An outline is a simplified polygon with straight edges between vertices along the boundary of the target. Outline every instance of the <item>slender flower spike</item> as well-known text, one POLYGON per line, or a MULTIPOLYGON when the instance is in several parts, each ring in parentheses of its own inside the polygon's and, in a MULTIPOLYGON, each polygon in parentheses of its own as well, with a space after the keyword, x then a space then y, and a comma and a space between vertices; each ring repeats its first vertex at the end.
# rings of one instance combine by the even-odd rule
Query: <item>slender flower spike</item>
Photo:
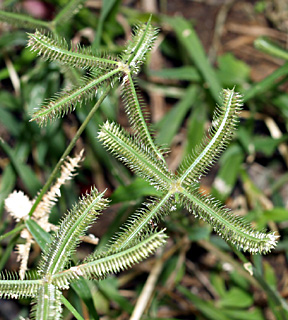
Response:
POLYGON ((232 90, 227 89, 222 91, 221 95, 223 103, 215 110, 212 125, 209 130, 208 137, 205 137, 201 143, 192 154, 193 155, 186 158, 178 171, 178 175, 181 176, 180 181, 188 188, 194 182, 198 182, 202 175, 207 173, 209 168, 215 163, 221 154, 227 147, 232 137, 238 123, 238 118, 242 105, 242 98, 240 94, 232 90))
POLYGON ((134 27, 134 33, 132 41, 130 41, 120 56, 121 60, 123 64, 127 65, 133 74, 138 74, 141 66, 144 62, 147 56, 147 52, 151 51, 157 36, 158 30, 151 25, 151 16, 146 24, 139 25, 134 27))

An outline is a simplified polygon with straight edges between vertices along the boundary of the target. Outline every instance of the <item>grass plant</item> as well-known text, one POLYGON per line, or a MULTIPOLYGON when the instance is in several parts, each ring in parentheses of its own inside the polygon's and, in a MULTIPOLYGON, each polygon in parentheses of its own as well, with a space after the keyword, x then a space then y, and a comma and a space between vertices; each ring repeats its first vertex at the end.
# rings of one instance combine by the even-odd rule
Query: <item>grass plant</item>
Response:
MULTIPOLYGON (((187 88, 187 101, 183 98, 176 110, 180 112, 167 116, 160 125, 160 137, 152 130, 149 114, 137 87, 137 81, 140 72, 156 42, 159 30, 153 26, 151 17, 145 22, 134 26, 132 38, 121 49, 120 53, 103 53, 94 49, 100 41, 98 35, 91 47, 69 44, 59 33, 60 24, 71 19, 84 1, 72 1, 49 23, 14 13, 0 12, 0 19, 20 27, 42 28, 28 34, 28 49, 48 61, 47 65, 59 64, 65 66, 65 75, 72 74, 74 85, 61 90, 35 110, 30 119, 23 119, 38 132, 45 129, 51 135, 59 120, 73 112, 82 120, 78 130, 56 162, 54 168, 42 188, 38 179, 27 166, 16 161, 21 148, 14 151, 2 140, 1 147, 9 156, 13 165, 9 170, 20 172, 27 192, 35 196, 32 200, 21 192, 14 192, 7 198, 8 190, 12 191, 12 183, 5 186, 2 204, 6 198, 6 209, 18 222, 15 229, 0 236, 1 241, 13 237, 11 244, 15 243, 21 231, 21 237, 26 239, 26 244, 18 244, 21 267, 20 272, 2 272, 0 282, 0 298, 32 298, 31 319, 63 319, 63 304, 78 319, 84 319, 61 292, 72 287, 81 298, 84 290, 75 289, 78 283, 87 286, 86 280, 101 280, 112 274, 131 268, 151 255, 168 240, 165 229, 158 230, 162 220, 174 213, 188 211, 195 217, 208 223, 213 231, 223 238, 239 257, 246 269, 255 277, 254 282, 266 292, 271 301, 271 307, 279 319, 285 319, 288 309, 285 301, 266 282, 259 271, 239 250, 255 255, 255 259, 275 248, 279 237, 277 231, 259 231, 244 218, 235 214, 212 195, 206 194, 199 188, 201 180, 229 146, 239 124, 239 116, 243 107, 243 100, 250 99, 266 88, 286 70, 285 65, 261 83, 251 87, 243 96, 232 86, 219 92, 221 85, 212 67, 208 64, 201 43, 187 21, 181 18, 162 18, 174 28, 181 44, 198 67, 189 69, 189 77, 194 74, 193 81, 205 81, 212 98, 218 102, 210 127, 204 138, 197 138, 197 143, 187 143, 193 150, 188 152, 175 171, 169 170, 166 159, 169 149, 158 141, 169 144, 172 138, 165 137, 165 124, 173 122, 172 133, 177 130, 187 111, 187 104, 196 98, 199 85, 187 88), (72 178, 82 159, 82 152, 74 158, 68 157, 84 131, 98 141, 92 143, 98 151, 100 143, 115 158, 123 163, 123 167, 102 150, 99 154, 114 170, 116 180, 123 181, 132 172, 140 178, 140 191, 138 197, 152 195, 122 223, 117 222, 120 226, 120 231, 112 227, 106 244, 98 246, 94 252, 77 262, 75 258, 76 249, 85 238, 86 232, 108 206, 109 201, 104 192, 100 192, 93 186, 90 191, 79 198, 57 225, 49 223, 48 219, 60 195, 60 186, 72 178), (91 123, 100 107, 115 96, 115 87, 120 87, 122 99, 131 129, 130 133, 112 119, 104 121, 97 120, 97 125, 93 127, 91 123), (30 249, 35 241, 43 251, 35 272, 26 272, 30 249)), ((212 314, 217 314, 217 308, 206 303, 180 285, 179 292, 196 304, 205 317, 211 319, 212 314)), ((237 155, 237 146, 232 158, 228 158, 227 165, 237 164, 236 168, 240 168, 243 157, 237 155)), ((98 318, 94 303, 85 299, 91 318, 98 318)), ((98 31, 103 28, 105 17, 111 8, 107 5, 103 7, 98 31)), ((187 70, 182 69, 169 75, 183 80, 187 79, 187 70)), ((227 179, 228 168, 222 165, 222 176, 227 179)), ((11 173, 7 170, 1 181, 8 181, 11 173)), ((229 319, 229 312, 224 312, 218 319, 229 319)), ((123 182, 123 193, 129 198, 123 182)), ((112 202, 116 202, 116 192, 112 197, 112 202)), ((201 235, 199 240, 204 241, 205 236, 201 235)), ((236 315, 231 312, 230 316, 235 319, 236 315)), ((243 172, 243 179, 249 179, 243 172)), ((191 124, 191 134, 195 133, 191 124)), ((47 82, 47 89, 52 84, 47 82)))

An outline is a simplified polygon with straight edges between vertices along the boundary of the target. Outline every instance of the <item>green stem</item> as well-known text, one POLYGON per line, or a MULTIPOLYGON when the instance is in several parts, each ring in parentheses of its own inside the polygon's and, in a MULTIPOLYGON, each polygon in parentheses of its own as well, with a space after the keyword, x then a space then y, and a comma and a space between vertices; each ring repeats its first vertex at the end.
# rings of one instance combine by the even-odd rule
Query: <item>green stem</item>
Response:
POLYGON ((89 122, 92 118, 97 110, 108 94, 112 88, 108 85, 102 95, 94 106, 89 113, 87 117, 82 124, 66 149, 50 175, 46 183, 37 197, 29 213, 30 218, 44 195, 48 190, 50 186, 55 178, 60 168, 64 161, 71 151, 84 130, 89 122))
POLYGON ((288 52, 274 43, 262 37, 260 37, 254 41, 254 45, 256 48, 257 49, 268 54, 276 57, 282 59, 288 60, 288 52))
POLYGON ((5 233, 5 234, 0 236, 0 241, 1 241, 6 238, 20 232, 21 230, 25 228, 25 225, 23 224, 20 225, 14 228, 9 232, 5 233))
POLYGON ((245 92, 244 93, 243 102, 245 102, 263 92, 267 92, 271 87, 278 86, 276 82, 280 77, 288 75, 288 62, 287 62, 282 66, 278 68, 278 69, 268 76, 261 81, 253 85, 245 92))

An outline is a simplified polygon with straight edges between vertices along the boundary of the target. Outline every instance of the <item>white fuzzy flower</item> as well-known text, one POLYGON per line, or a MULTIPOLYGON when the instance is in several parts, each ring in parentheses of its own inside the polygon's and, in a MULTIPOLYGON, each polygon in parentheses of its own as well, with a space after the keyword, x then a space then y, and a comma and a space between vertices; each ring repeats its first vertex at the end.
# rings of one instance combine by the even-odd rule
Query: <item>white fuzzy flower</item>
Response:
POLYGON ((18 221, 27 217, 30 211, 33 204, 33 202, 21 191, 13 191, 15 192, 11 193, 5 201, 5 207, 8 212, 18 221))

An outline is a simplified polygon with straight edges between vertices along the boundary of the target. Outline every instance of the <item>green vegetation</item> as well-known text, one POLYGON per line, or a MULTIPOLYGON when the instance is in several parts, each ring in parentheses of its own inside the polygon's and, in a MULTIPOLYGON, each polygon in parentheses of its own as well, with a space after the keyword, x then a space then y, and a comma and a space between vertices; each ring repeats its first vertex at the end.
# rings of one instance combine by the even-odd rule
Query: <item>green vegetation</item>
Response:
MULTIPOLYGON (((17 298, 23 307, 21 316, 28 316, 27 298, 33 298, 32 319, 67 319, 71 313, 78 319, 98 319, 103 313, 113 320, 122 317, 140 319, 158 319, 157 310, 173 301, 172 289, 193 307, 187 317, 198 319, 265 319, 265 313, 254 303, 251 285, 267 295, 266 309, 278 319, 287 319, 288 306, 276 287, 276 272, 260 254, 270 253, 280 256, 285 253, 287 212, 279 191, 287 180, 287 174, 271 181, 271 203, 247 173, 247 164, 259 154, 265 155, 267 164, 279 150, 276 161, 271 161, 271 166, 285 161, 285 143, 287 135, 258 135, 254 130, 257 117, 265 120, 263 108, 268 98, 282 114, 282 126, 287 126, 286 94, 280 90, 288 70, 286 63, 259 83, 252 83, 249 78, 249 67, 229 53, 218 58, 218 69, 211 66, 196 32, 190 23, 182 17, 152 16, 123 7, 119 1, 104 2, 97 20, 94 11, 82 6, 86 1, 70 1, 48 22, 5 10, 0 12, 0 19, 15 27, 0 37, 0 49, 5 64, 0 74, 3 85, 0 118, 5 134, 0 144, 7 160, 2 166, 0 207, 1 211, 0 237, 2 248, 0 263, 2 271, 15 245, 21 265, 19 273, 12 270, 2 272, 0 282, 0 297, 17 298), (215 254, 223 264, 210 269, 208 276, 210 284, 206 288, 214 299, 195 294, 185 282, 185 268, 190 271, 193 265, 188 256, 193 257, 193 245, 215 254), (121 295, 121 280, 109 275, 131 268, 149 257, 166 242, 168 237, 168 245, 159 251, 135 309, 130 300, 121 295), (138 88, 179 101, 158 122, 153 123, 138 88), (162 25, 168 25, 178 47, 164 34, 160 48, 165 57, 183 66, 150 71, 146 66, 162 25), (91 254, 76 249, 82 241, 97 244, 85 234, 103 211, 114 210, 112 221, 91 254), (242 218, 223 205, 232 196, 238 181, 242 183, 250 206, 242 218), (175 135, 184 128, 187 133, 182 149, 182 155, 173 171, 169 166, 169 146, 173 155, 175 135), (124 44, 119 38, 123 36, 122 29, 114 17, 120 12, 134 29, 132 39, 124 44), (96 33, 89 46, 66 40, 86 27, 96 33), (202 179, 219 158, 219 169, 208 196, 203 191, 202 179), (156 275, 159 287, 168 289, 155 293, 150 302, 141 300, 147 291, 148 281, 156 275), (129 132, 123 128, 123 119, 118 116, 122 106, 118 87, 120 87, 125 112, 129 121, 129 132), (244 101, 249 115, 238 125, 244 101), (29 262, 27 257, 40 247, 43 253, 29 262), (162 80, 161 86, 151 82, 150 77, 162 80), (65 186, 60 187, 75 176, 76 169, 79 176, 65 186), (138 76, 142 68, 147 77, 138 76), (206 133, 208 118, 212 121, 206 133), (227 271, 226 281, 220 275, 227 271), (279 233, 281 238, 275 250, 279 233), (61 291, 69 289, 68 296, 61 291), (61 214, 72 207, 65 216, 61 214), (71 157, 74 148, 76 156, 71 157), (267 228, 271 231, 258 231, 267 228)), ((285 51, 261 38, 254 44, 268 53, 285 59, 285 51)), ((134 288, 135 293, 143 287, 142 280, 134 288)), ((193 266, 196 276, 201 273, 193 266)), ((101 226, 101 217, 96 226, 101 226)))

